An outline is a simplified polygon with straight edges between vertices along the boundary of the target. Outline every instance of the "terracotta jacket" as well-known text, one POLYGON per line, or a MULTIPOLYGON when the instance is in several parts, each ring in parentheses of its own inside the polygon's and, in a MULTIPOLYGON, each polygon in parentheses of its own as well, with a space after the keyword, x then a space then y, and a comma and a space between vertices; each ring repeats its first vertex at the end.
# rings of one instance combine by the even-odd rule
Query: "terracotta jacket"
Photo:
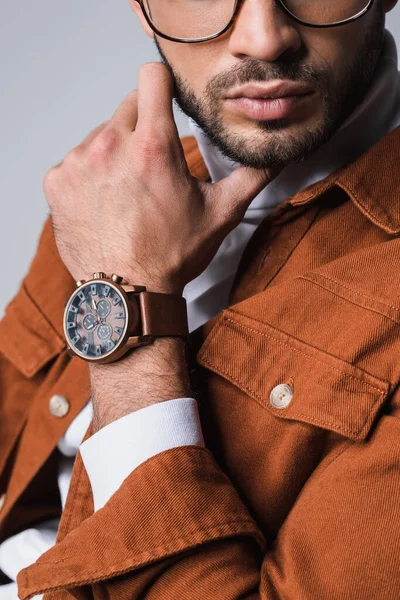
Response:
MULTIPOLYGON (((345 600, 394 600, 400 598, 400 236, 400 127, 352 163, 288 199, 261 223, 244 251, 230 295, 229 307, 191 334, 190 345, 192 387, 198 402, 206 447, 185 446, 161 452, 135 469, 101 510, 94 512, 91 489, 79 452, 74 464, 72 479, 55 546, 18 574, 19 596, 23 600, 45 591, 45 600, 345 600), (289 386, 283 397, 274 389, 283 383, 289 386)), ((75 286, 57 254, 50 221, 46 222, 32 266, 0 324, 0 379, 1 383, 0 450, 1 539, 41 520, 60 514, 56 477, 57 442, 89 397, 87 364, 67 355, 61 324, 64 302, 75 286), (50 414, 49 399, 58 393, 69 399, 72 408, 63 419, 50 414)), ((208 176, 194 138, 183 139, 192 174, 207 180, 208 176)))

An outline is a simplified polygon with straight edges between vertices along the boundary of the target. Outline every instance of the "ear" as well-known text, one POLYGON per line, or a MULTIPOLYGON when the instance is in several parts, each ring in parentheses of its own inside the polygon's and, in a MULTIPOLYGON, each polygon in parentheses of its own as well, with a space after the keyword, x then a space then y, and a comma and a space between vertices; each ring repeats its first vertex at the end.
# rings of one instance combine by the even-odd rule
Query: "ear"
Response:
POLYGON ((139 20, 142 27, 145 32, 149 37, 154 38, 154 33, 150 26, 149 25, 144 15, 141 7, 138 1, 136 0, 129 0, 131 7, 135 13, 139 20))
POLYGON ((387 13, 393 9, 396 5, 398 0, 383 0, 383 8, 385 13, 387 13))

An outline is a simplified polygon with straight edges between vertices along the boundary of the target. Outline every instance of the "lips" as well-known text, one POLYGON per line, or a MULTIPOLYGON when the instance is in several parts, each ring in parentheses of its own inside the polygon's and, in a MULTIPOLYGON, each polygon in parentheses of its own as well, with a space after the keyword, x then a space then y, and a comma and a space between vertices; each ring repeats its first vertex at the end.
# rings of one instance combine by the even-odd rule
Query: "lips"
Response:
POLYGON ((275 99, 293 96, 301 96, 309 94, 313 92, 312 88, 305 84, 290 82, 281 80, 268 84, 256 83, 252 83, 236 88, 227 94, 225 98, 229 99, 248 98, 255 99, 275 99))
POLYGON ((250 83, 234 89, 226 95, 225 99, 228 105, 244 114, 248 117, 258 120, 268 120, 284 118, 291 115, 313 95, 314 90, 304 83, 299 83, 288 81, 279 80, 271 83, 250 83))

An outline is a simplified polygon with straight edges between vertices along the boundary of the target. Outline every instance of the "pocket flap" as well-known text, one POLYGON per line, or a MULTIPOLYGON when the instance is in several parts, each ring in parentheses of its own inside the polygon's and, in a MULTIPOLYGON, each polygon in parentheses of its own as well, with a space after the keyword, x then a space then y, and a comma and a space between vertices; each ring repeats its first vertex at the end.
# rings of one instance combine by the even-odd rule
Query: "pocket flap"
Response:
POLYGON ((27 291, 23 282, 18 293, 8 305, 4 316, 0 323, 0 351, 26 378, 31 378, 46 364, 66 348, 66 341, 61 338, 37 306, 27 291))
POLYGON ((197 354, 198 363, 225 378, 259 403, 278 418, 300 421, 335 432, 353 440, 362 440, 366 438, 375 418, 389 391, 390 383, 377 378, 371 374, 335 356, 308 344, 271 326, 227 309, 210 333, 197 354), (293 393, 291 401, 284 409, 273 406, 270 401, 270 393, 278 384, 289 384, 293 393))

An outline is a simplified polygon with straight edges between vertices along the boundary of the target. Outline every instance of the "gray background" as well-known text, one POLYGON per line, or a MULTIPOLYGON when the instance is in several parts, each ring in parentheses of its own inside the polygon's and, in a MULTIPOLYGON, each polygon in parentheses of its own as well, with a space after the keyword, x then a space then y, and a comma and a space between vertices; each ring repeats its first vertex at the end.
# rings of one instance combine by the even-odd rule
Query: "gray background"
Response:
MULTIPOLYGON (((2 0, 0 4, 0 25, 1 87, 0 104, 1 126, 0 149, 0 197, 2 221, 0 240, 1 281, 0 296, 0 319, 7 303, 15 293, 34 253, 40 231, 47 214, 47 204, 41 187, 45 172, 63 159, 67 152, 83 140, 91 129, 108 119, 128 92, 136 87, 137 71, 142 63, 159 59, 154 44, 143 32, 127 0, 70 0, 66 3, 47 0, 20 3, 9 0, 2 0)), ((387 16, 387 26, 394 34, 400 49, 400 5, 387 16)), ((177 111, 176 118, 181 135, 189 133, 184 115, 177 111)))

